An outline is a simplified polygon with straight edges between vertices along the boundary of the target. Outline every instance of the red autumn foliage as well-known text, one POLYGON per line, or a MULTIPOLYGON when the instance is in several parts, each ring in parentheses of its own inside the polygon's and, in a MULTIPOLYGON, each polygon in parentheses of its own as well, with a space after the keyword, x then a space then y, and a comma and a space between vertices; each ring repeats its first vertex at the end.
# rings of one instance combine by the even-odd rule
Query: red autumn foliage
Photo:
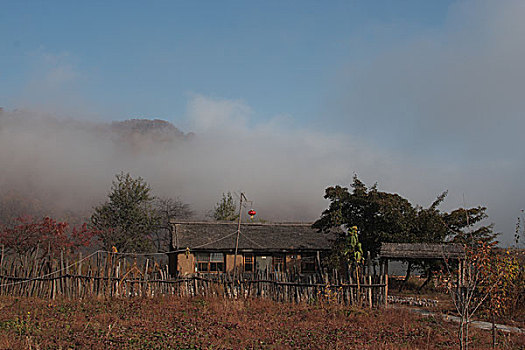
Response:
POLYGON ((13 225, 0 228, 0 244, 4 246, 7 250, 20 255, 32 254, 38 250, 44 254, 55 256, 59 255, 61 251, 72 252, 81 247, 85 247, 89 245, 95 233, 85 224, 79 227, 75 227, 71 228, 67 222, 59 222, 49 217, 45 217, 38 221, 34 220, 30 217, 17 217, 13 225))

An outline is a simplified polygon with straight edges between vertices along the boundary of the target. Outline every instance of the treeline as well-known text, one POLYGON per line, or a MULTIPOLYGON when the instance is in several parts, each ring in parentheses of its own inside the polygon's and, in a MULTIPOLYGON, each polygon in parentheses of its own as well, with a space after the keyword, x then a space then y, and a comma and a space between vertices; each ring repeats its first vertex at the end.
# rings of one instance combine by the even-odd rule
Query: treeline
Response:
MULTIPOLYGON (((188 219, 194 216, 190 206, 175 198, 159 198, 154 196, 150 187, 141 177, 133 178, 129 173, 116 174, 106 201, 95 207, 90 215, 82 219, 70 214, 60 220, 46 216, 38 201, 21 197, 9 192, 0 197, 0 243, 8 250, 22 255, 40 245, 43 252, 47 248, 72 250, 90 246, 107 250, 116 249, 123 252, 166 252, 169 248, 170 236, 169 219, 188 219)), ((324 197, 329 200, 330 204, 313 226, 321 231, 327 231, 335 227, 346 227, 334 245, 334 253, 330 262, 334 268, 348 263, 348 259, 342 254, 348 244, 348 233, 350 228, 357 227, 358 240, 364 253, 369 252, 373 258, 377 256, 381 243, 433 243, 456 242, 463 243, 494 242, 497 236, 491 224, 482 224, 487 217, 485 207, 460 208, 449 212, 439 209, 448 192, 441 193, 429 207, 416 206, 399 194, 380 191, 376 184, 369 188, 355 176, 350 187, 334 186, 326 188, 324 197)), ((228 192, 215 206, 211 217, 217 220, 236 220, 238 214, 232 195, 228 192)), ((414 268, 423 269, 429 277, 439 266, 433 262, 409 261, 408 274, 414 268)), ((523 228, 519 221, 516 236, 516 241, 522 234, 523 228)))
POLYGON ((152 195, 150 186, 140 177, 134 178, 129 174, 122 173, 115 176, 107 201, 94 208, 90 217, 81 218, 70 213, 65 214, 66 219, 58 219, 50 217, 38 201, 25 198, 13 192, 7 192, 0 199, 0 242, 4 254, 15 254, 21 258, 39 251, 41 256, 57 257, 60 253, 74 254, 79 251, 92 249, 115 250, 125 252, 165 252, 169 251, 170 235, 169 220, 174 218, 187 219, 194 216, 190 206, 177 199, 156 197, 152 195))

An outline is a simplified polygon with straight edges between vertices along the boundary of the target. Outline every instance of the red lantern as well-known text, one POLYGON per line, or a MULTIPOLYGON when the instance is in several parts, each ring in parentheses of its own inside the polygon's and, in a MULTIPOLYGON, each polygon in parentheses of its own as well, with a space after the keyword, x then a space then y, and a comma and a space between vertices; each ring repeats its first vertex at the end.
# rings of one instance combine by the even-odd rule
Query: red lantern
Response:
POLYGON ((256 214, 256 211, 252 209, 248 212, 248 216, 249 215, 252 220, 253 218, 256 214))

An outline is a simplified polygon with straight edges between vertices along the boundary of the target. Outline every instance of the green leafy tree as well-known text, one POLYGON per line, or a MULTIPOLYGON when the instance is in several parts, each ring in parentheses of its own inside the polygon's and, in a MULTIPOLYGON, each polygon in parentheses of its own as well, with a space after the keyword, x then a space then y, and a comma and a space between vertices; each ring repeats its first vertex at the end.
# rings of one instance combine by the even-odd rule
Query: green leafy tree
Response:
POLYGON ((409 201, 399 195, 379 191, 376 185, 369 189, 355 175, 351 193, 346 187, 336 186, 327 188, 325 192, 325 198, 331 201, 329 208, 322 213, 321 218, 314 223, 313 227, 327 232, 332 228, 343 225, 348 229, 356 225, 360 230, 360 240, 364 251, 370 251, 372 256, 377 256, 382 242, 410 242, 414 240, 414 222, 417 213, 409 201))
MULTIPOLYGON (((324 211, 319 219, 314 223, 313 227, 325 232, 342 225, 349 229, 354 225, 360 228, 359 239, 365 252, 370 251, 372 258, 378 255, 381 243, 441 243, 451 240, 464 243, 480 241, 492 241, 496 235, 492 232, 492 225, 484 226, 480 225, 481 221, 486 218, 486 208, 478 207, 466 209, 460 208, 449 213, 440 211, 439 206, 446 197, 447 192, 442 193, 428 208, 412 205, 409 201, 398 194, 379 191, 376 184, 369 188, 354 175, 351 191, 346 187, 336 186, 328 187, 325 191, 325 198, 330 200, 329 208, 324 211)), ((410 277, 411 272, 415 267, 426 272, 427 280, 424 285, 428 284, 434 274, 441 269, 441 261, 407 260, 408 264, 405 281, 410 277)), ((335 250, 340 250, 343 246, 338 239, 335 250)))
POLYGON ((153 203, 154 197, 150 194, 151 190, 147 183, 141 178, 134 179, 130 174, 117 174, 112 186, 109 196, 109 200, 102 205, 95 208, 91 218, 92 225, 99 231, 99 236, 102 242, 104 249, 109 250, 114 246, 118 251, 129 252, 152 251, 152 245, 151 236, 159 225, 159 216, 157 212, 153 207, 153 203))
POLYGON ((487 218, 486 207, 479 206, 472 208, 459 208, 449 213, 443 213, 443 219, 448 229, 447 233, 450 238, 451 236, 454 242, 467 244, 471 245, 476 244, 480 241, 485 242, 492 242, 498 234, 493 232, 493 225, 480 225, 481 221, 487 218))
POLYGON ((360 240, 365 251, 370 251, 373 256, 377 255, 381 243, 385 242, 396 243, 440 243, 450 240, 457 242, 476 242, 480 240, 488 242, 492 241, 496 235, 492 230, 492 225, 483 226, 479 223, 487 217, 486 208, 481 206, 467 209, 459 208, 449 213, 440 211, 438 207, 446 197, 447 191, 442 194, 427 208, 412 205, 408 200, 397 194, 379 191, 376 184, 369 189, 354 175, 351 192, 345 187, 338 186, 328 187, 325 191, 325 198, 330 200, 329 208, 322 212, 321 218, 314 223, 313 227, 328 232, 331 228, 343 225, 349 228, 355 225, 360 228, 360 240))
MULTIPOLYGON (((438 208, 445 198, 448 192, 443 192, 427 209, 420 206, 416 206, 416 213, 413 237, 415 243, 440 243, 444 242, 449 234, 449 230, 443 219, 443 215, 438 208)), ((407 273, 405 277, 405 283, 400 285, 400 291, 404 288, 410 277, 411 272, 413 269, 422 271, 426 277, 424 283, 418 288, 418 294, 431 282, 434 276, 442 270, 442 263, 441 259, 431 260, 408 260, 407 269, 407 273)))
POLYGON ((238 219, 238 215, 236 206, 233 199, 231 192, 229 192, 226 194, 223 193, 222 198, 216 205, 214 209, 213 216, 214 219, 220 221, 234 221, 238 219))

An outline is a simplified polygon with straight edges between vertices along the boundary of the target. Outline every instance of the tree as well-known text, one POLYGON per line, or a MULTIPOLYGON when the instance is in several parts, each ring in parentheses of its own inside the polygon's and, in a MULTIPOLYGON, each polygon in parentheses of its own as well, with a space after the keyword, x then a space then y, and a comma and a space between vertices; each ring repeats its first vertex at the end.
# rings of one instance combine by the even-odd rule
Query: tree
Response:
MULTIPOLYGON (((438 208, 447 195, 446 191, 439 195, 436 199, 427 209, 420 206, 416 206, 416 214, 414 226, 414 243, 441 243, 445 241, 449 231, 443 220, 442 215, 438 208)), ((408 261, 407 272, 404 283, 400 285, 400 291, 404 288, 409 279, 412 268, 422 271, 426 277, 425 282, 418 288, 418 293, 431 282, 433 276, 442 270, 442 261, 439 259, 425 260, 412 260, 408 261)))
POLYGON ((348 188, 339 186, 330 187, 326 189, 324 198, 331 200, 329 208, 322 212, 321 218, 314 223, 313 227, 326 232, 332 228, 343 225, 348 229, 354 226, 360 227, 360 239, 364 251, 370 251, 372 257, 377 256, 381 242, 411 242, 415 241, 414 232, 414 223, 416 215, 416 211, 408 200, 398 195, 379 191, 376 184, 369 189, 355 176, 351 186, 353 190, 349 193, 348 188))
POLYGON ((481 221, 487 218, 486 207, 479 206, 472 208, 459 208, 449 213, 443 213, 443 219, 448 229, 448 235, 457 243, 462 243, 472 245, 476 244, 480 241, 487 242, 492 242, 498 234, 493 232, 493 225, 478 225, 481 221))
POLYGON ((222 198, 215 206, 213 214, 213 218, 218 221, 234 221, 238 219, 237 209, 232 196, 231 191, 226 194, 223 193, 222 198))
POLYGON ((485 309, 490 316, 493 324, 493 348, 496 342, 495 321, 495 316, 501 316, 512 307, 514 300, 514 291, 518 288, 522 288, 523 284, 519 261, 508 253, 500 253, 493 247, 498 243, 481 240, 475 243, 466 244, 466 258, 463 264, 463 268, 456 269, 446 261, 446 272, 443 278, 448 281, 456 280, 456 284, 446 283, 448 289, 454 305, 460 317, 460 322, 458 334, 460 349, 469 349, 469 325, 476 312, 485 309))
POLYGON ((349 228, 355 225, 359 228, 361 233, 360 238, 365 251, 370 251, 373 256, 377 255, 381 242, 402 243, 440 243, 452 238, 455 242, 462 242, 483 240, 488 242, 493 240, 496 235, 492 231, 492 225, 475 227, 482 220, 486 218, 486 208, 481 206, 467 209, 461 208, 455 210, 450 213, 442 212, 437 208, 446 197, 447 192, 442 193, 428 208, 414 207, 408 200, 397 194, 379 191, 376 184, 369 189, 354 175, 351 192, 345 187, 338 186, 327 187, 324 198, 331 200, 329 207, 312 226, 326 232, 331 228, 343 225, 349 228))
POLYGON ((519 248, 521 243, 520 244, 520 239, 522 242, 525 237, 525 233, 524 216, 523 216, 525 212, 522 208, 521 213, 521 217, 518 217, 517 220, 515 229, 514 242, 516 248, 519 248))
POLYGON ((117 175, 112 184, 109 200, 102 205, 95 208, 91 218, 92 225, 99 231, 99 235, 104 249, 109 250, 114 246, 118 251, 129 252, 135 252, 148 251, 152 250, 152 245, 151 236, 159 226, 159 216, 153 207, 153 203, 154 197, 150 194, 151 190, 148 184, 141 178, 133 179, 129 173, 126 174, 122 173, 117 175))
POLYGON ((170 220, 175 219, 188 219, 193 216, 193 212, 188 204, 186 204, 177 199, 169 198, 156 198, 154 202, 154 208, 160 220, 159 227, 154 232, 152 238, 153 243, 157 252, 166 252, 170 250, 171 236, 170 220))
MULTIPOLYGON (((480 221, 486 218, 485 207, 478 207, 467 209, 460 208, 449 213, 441 212, 438 208, 448 193, 443 193, 427 208, 412 205, 408 200, 397 194, 379 191, 376 184, 369 188, 354 175, 351 192, 345 187, 338 186, 328 187, 325 191, 325 198, 330 200, 329 208, 324 211, 319 219, 313 224, 314 228, 327 232, 332 228, 343 225, 348 229, 354 226, 359 227, 360 233, 359 237, 363 247, 363 251, 370 251, 372 258, 378 255, 381 243, 443 243, 449 240, 460 242, 476 241, 481 239, 488 242, 493 240, 495 235, 492 231, 492 226, 479 226, 480 221)), ((415 266, 424 270, 428 278, 425 285, 429 282, 435 272, 440 270, 442 264, 438 261, 426 261, 408 260, 407 274, 405 280, 409 278, 412 268, 415 266)))
POLYGON ((49 217, 45 217, 40 220, 34 220, 30 217, 18 217, 12 225, 5 226, 0 229, 0 244, 4 246, 7 251, 15 254, 21 257, 33 254, 40 256, 47 255, 54 257, 59 256, 61 251, 70 252, 76 251, 79 247, 84 247, 89 245, 93 236, 93 232, 84 224, 79 227, 75 227, 71 228, 67 222, 59 222, 49 217))
POLYGON ((492 250, 489 261, 482 272, 487 283, 480 285, 480 292, 488 295, 487 301, 484 306, 484 310, 490 317, 492 322, 493 336, 493 349, 496 345, 496 335, 495 318, 503 316, 509 312, 515 304, 514 303, 519 294, 523 294, 524 288, 522 271, 518 259, 512 256, 508 250, 504 253, 493 248, 492 250), (517 296, 515 291, 521 291, 517 296))

